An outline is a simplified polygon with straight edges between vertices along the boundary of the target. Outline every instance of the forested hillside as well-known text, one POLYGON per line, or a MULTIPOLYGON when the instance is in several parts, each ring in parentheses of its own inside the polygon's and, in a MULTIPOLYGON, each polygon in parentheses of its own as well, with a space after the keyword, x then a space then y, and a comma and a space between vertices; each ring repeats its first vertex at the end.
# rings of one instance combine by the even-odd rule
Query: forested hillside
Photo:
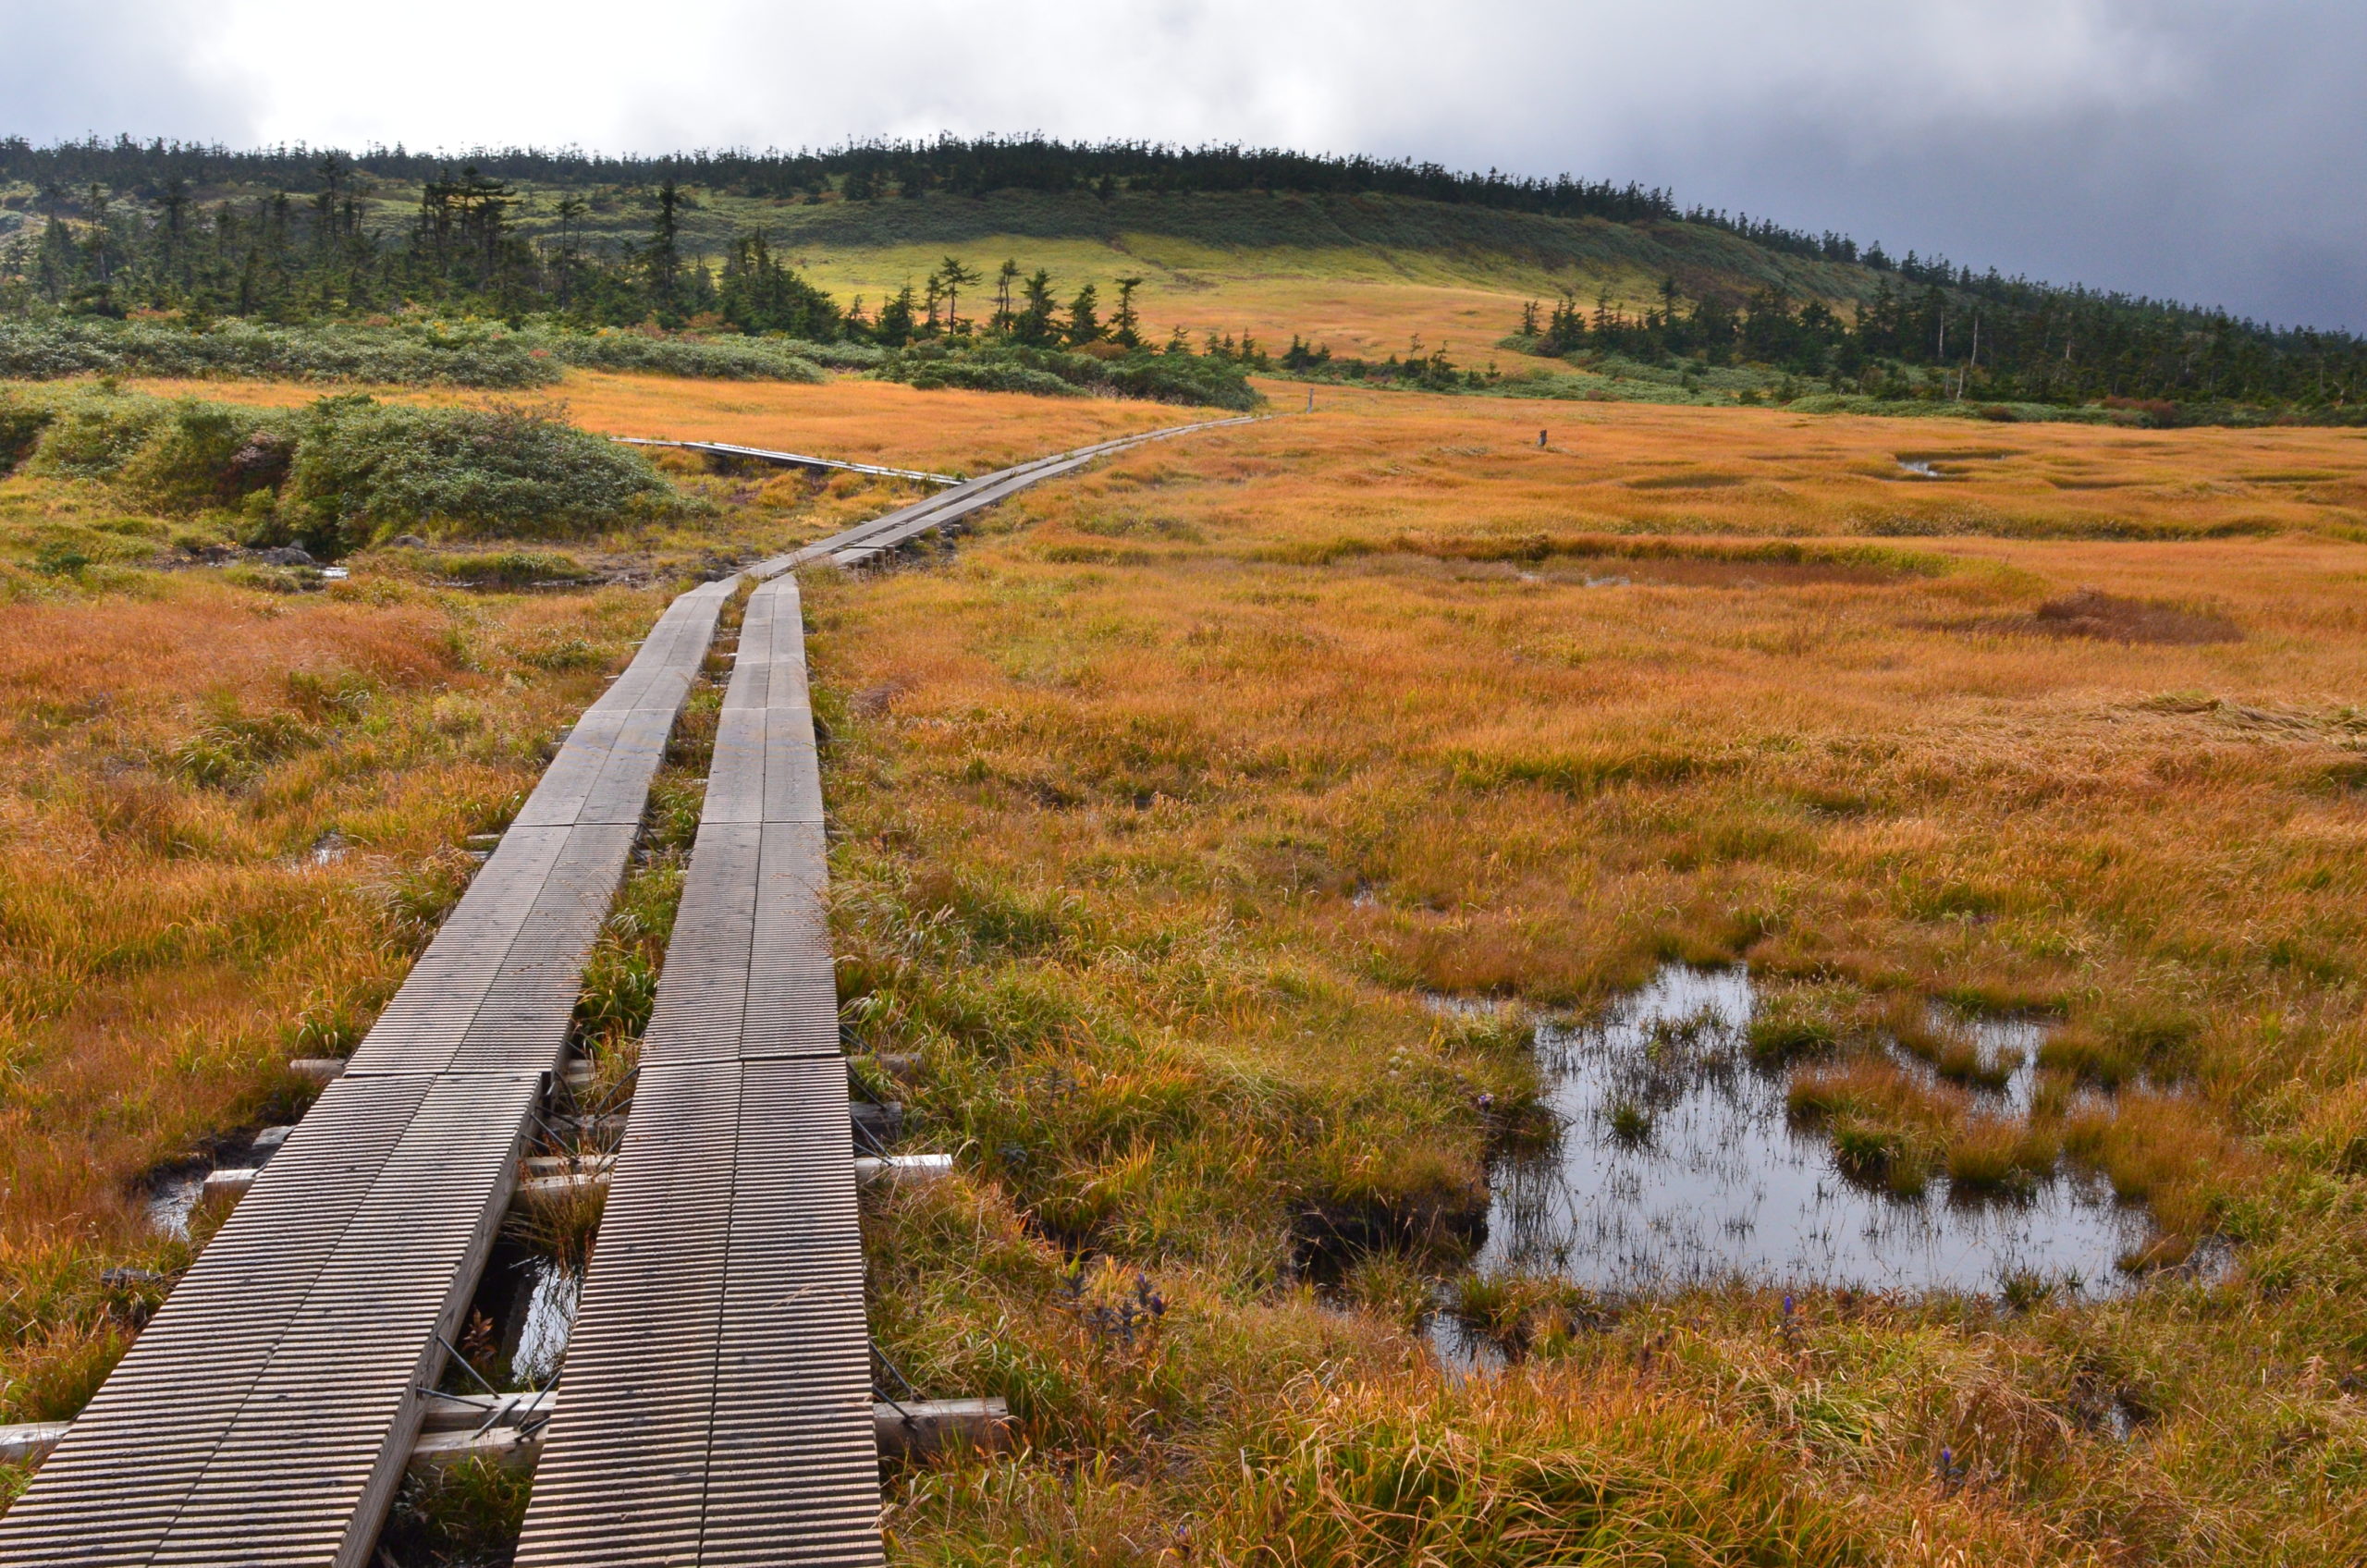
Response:
MULTIPOLYGON (((298 148, 251 152, 123 141, 44 147, 0 141, 0 312, 19 318, 157 316, 201 329, 226 316, 280 325, 435 314, 884 343, 975 332, 1045 349, 1109 339, 1130 350, 1162 335, 1136 321, 1134 289, 1146 276, 1170 297, 1190 293, 1209 257, 1312 276, 1435 277, 1508 297, 1504 349, 1547 357, 1770 367, 1830 392, 2059 405, 2165 402, 2349 421, 2367 392, 2367 344, 2347 334, 2266 326, 2214 309, 2056 287, 1678 203, 1668 192, 1605 182, 1457 174, 1431 165, 1237 149, 951 139, 790 154, 710 153, 621 160, 508 149, 458 160, 381 148, 358 155, 298 148), (1014 261, 936 254, 987 240, 1103 249, 1116 263, 1099 285, 1014 261), (847 257, 926 256, 902 286, 882 280, 866 300, 847 257), (853 289, 816 281, 835 267, 857 280, 853 289)), ((1305 352, 1282 368, 1320 373, 1305 352)))

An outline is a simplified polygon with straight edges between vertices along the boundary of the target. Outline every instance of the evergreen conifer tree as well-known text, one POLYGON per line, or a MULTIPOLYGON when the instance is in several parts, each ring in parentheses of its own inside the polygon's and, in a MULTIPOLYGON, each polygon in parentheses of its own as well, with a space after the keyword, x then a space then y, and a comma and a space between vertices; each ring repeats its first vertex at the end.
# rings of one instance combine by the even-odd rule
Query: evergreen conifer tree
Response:
POLYGON ((944 257, 936 276, 944 289, 947 307, 946 331, 950 334, 960 334, 964 325, 958 316, 959 290, 980 281, 983 276, 956 257, 949 255, 944 257))
POLYGON ((1073 347, 1098 341, 1103 334, 1098 310, 1098 291, 1094 284, 1086 282, 1071 301, 1068 320, 1063 329, 1064 340, 1073 347))
POLYGON ((1059 330, 1051 279, 1048 271, 1039 268, 1024 282, 1023 288, 1024 305, 1014 321, 1012 336, 1022 343, 1034 346, 1049 345, 1057 339, 1059 330))
POLYGON ((1007 335, 1012 331, 1015 318, 1012 289, 1023 272, 1015 259, 1007 258, 997 273, 997 306, 990 324, 992 331, 1007 335))
POLYGON ((1135 293, 1145 280, 1139 275, 1117 278, 1119 294, 1117 309, 1111 319, 1110 335, 1112 341, 1130 350, 1143 347, 1139 330, 1139 318, 1133 301, 1135 293))

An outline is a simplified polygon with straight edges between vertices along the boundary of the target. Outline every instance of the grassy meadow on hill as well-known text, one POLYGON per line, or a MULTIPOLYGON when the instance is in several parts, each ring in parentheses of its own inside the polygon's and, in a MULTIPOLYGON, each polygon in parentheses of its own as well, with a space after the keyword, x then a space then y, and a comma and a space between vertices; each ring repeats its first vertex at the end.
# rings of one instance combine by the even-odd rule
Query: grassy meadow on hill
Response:
MULTIPOLYGON (((890 1552, 898 1562, 1571 1562, 2345 1563, 2367 1552, 2367 916, 2359 913, 2367 769, 2367 437, 2329 429, 2145 431, 1429 397, 1268 384, 1277 418, 1134 452, 1019 498, 902 570, 808 580, 846 1023, 870 1048, 920 1059, 903 1097, 914 1145, 956 1151, 959 1178, 883 1198, 870 1235, 875 1333, 925 1393, 1008 1397, 1031 1446, 893 1474, 890 1552), (1888 1152, 1862 1179, 2014 1180, 2059 1162, 2094 1171, 2152 1217, 2123 1295, 1926 1296, 1733 1286, 1613 1303, 1545 1279, 1461 1279, 1491 1158, 1539 1135, 1530 1021, 1594 1011, 1667 961, 1750 964, 1821 1134, 1888 1152), (2030 1111, 2010 1125, 1881 1048, 1921 999, 2054 1023, 2030 1111), (1510 1360, 1490 1377, 1442 1373, 1419 1331, 1439 1299, 1510 1360)), ((162 1290, 102 1269, 179 1261, 141 1222, 142 1175, 301 1102, 284 1060, 353 1039, 470 866, 460 847, 532 782, 545 741, 620 663, 673 582, 890 505, 902 488, 670 465, 705 508, 571 540, 438 539, 432 562, 380 545, 319 592, 178 543, 229 525, 148 509, 105 481, 29 473, 0 482, 0 1420, 69 1414, 162 1290), (530 548, 583 569, 578 586, 465 586, 469 560, 530 548)), ((698 435, 965 472, 1192 412, 864 382, 721 385, 571 371, 552 395, 598 432, 698 435)), ((1378 345, 1464 285, 1432 278, 1320 285, 1378 345)), ((207 382, 212 400, 292 407, 318 388, 207 382)), ((1266 286, 1248 265, 1205 296, 1245 311, 1266 286)))
POLYGON ((1065 385, 1205 406, 1245 407, 1238 368, 1523 397, 1711 404, 1821 398, 2037 418, 2169 423, 2359 423, 2367 347, 2351 335, 2238 320, 2220 309, 2043 283, 1678 202, 1669 190, 1257 149, 941 137, 930 143, 852 143, 822 153, 730 152, 618 159, 513 148, 443 155, 88 141, 43 147, 0 138, 0 364, 10 374, 386 374, 483 386, 535 386, 559 361, 681 374, 816 378, 816 365, 865 365, 888 379, 1059 395, 1065 385), (515 330, 507 344, 448 341, 497 321, 515 330), (1171 329, 1211 354, 1159 353, 1171 329), (377 335, 325 341, 329 325, 377 335))
MULTIPOLYGON (((1377 199, 1343 203, 1308 197, 1127 197, 1104 208, 1007 195, 981 204, 980 215, 930 211, 918 225, 892 206, 799 222, 799 210, 789 209, 781 243, 803 271, 840 298, 877 302, 935 271, 949 252, 994 268, 1005 255, 1054 273, 1064 296, 1088 282, 1110 300, 1121 276, 1142 277, 1146 332, 1159 338, 1180 325, 1196 345, 1206 335, 1250 335, 1277 353, 1295 336, 1368 360, 1445 349, 1458 363, 1531 369, 1548 362, 1495 345, 1518 323, 1522 302, 1572 289, 1591 301, 1600 294, 1638 314, 1652 300, 1668 266, 1704 277, 1732 257, 1705 244, 1702 254, 1638 243, 1631 229, 1603 222, 1513 221, 1484 236, 1425 226, 1418 205, 1377 199)), ((1800 263, 1784 279, 1812 293, 1852 288, 1837 273, 1800 263)))

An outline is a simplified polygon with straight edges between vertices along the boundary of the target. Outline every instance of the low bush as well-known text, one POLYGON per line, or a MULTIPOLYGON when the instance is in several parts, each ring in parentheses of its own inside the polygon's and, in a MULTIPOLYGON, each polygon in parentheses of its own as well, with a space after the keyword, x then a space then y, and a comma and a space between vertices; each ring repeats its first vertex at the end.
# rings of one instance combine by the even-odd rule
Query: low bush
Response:
POLYGON ((350 326, 274 327, 230 321, 200 331, 167 324, 67 321, 0 323, 0 376, 36 380, 87 374, 124 374, 178 377, 237 377, 512 388, 546 385, 560 379, 562 366, 528 337, 497 326, 350 326))
MULTIPOLYGON (((183 513, 219 508, 236 512, 236 532, 251 546, 300 544, 316 556, 339 556, 380 534, 422 527, 458 536, 574 535, 633 521, 680 515, 701 505, 678 493, 640 453, 568 424, 550 410, 520 405, 426 409, 383 404, 362 393, 326 397, 301 411, 259 410, 100 389, 59 394, 18 404, 39 435, 29 469, 59 476, 109 480, 141 506, 183 513)), ((540 557, 523 557, 488 570, 494 578, 534 580, 581 571, 546 572, 540 557)))
POLYGON ((473 409, 423 409, 381 404, 362 395, 323 399, 307 411, 279 508, 284 526, 315 553, 340 554, 384 530, 425 524, 460 534, 566 535, 681 510, 689 505, 645 459, 632 450, 569 425, 547 411, 515 405, 473 409))
POLYGON ((1218 408, 1236 411, 1250 411, 1265 400, 1251 387, 1242 368, 1222 361, 1185 356, 1145 354, 1102 364, 1102 382, 1122 396, 1149 400, 1218 408))
POLYGON ((136 502, 167 513, 188 513, 216 506, 235 506, 251 494, 274 489, 288 476, 295 442, 271 427, 271 413, 186 398, 173 405, 166 416, 150 427, 150 435, 123 463, 117 481, 136 502))
POLYGON ((1244 411, 1257 408, 1264 401, 1249 384, 1243 367, 1230 361, 1192 356, 1138 353, 1114 359, 1003 344, 957 349, 941 342, 926 342, 885 356, 877 373, 883 378, 906 382, 925 390, 950 386, 979 390, 1021 392, 1039 396, 1103 395, 1244 411))
POLYGON ((1012 392, 1048 397, 1075 397, 1088 395, 1085 387, 1052 374, 995 357, 951 356, 922 362, 904 374, 893 370, 882 373, 889 379, 903 379, 921 390, 936 390, 947 387, 983 391, 1012 392))
POLYGON ((757 338, 697 339, 671 338, 633 332, 612 332, 588 335, 564 334, 539 335, 533 340, 554 359, 568 364, 605 370, 639 372, 700 378, 818 383, 826 377, 807 350, 821 350, 823 347, 757 338))
POLYGON ((172 405, 162 399, 104 388, 47 402, 36 446, 25 466, 29 472, 74 478, 113 477, 169 418, 172 405))
POLYGON ((293 450, 293 440, 273 428, 289 425, 286 413, 188 399, 170 400, 104 387, 40 396, 0 406, 0 435, 13 428, 29 433, 28 472, 65 477, 109 479, 126 490, 128 499, 144 508, 181 515, 212 507, 236 507, 249 495, 276 488, 285 477, 293 450))
MULTIPOLYGON (((92 374, 239 378, 520 389, 554 384, 570 365, 705 378, 812 382, 822 379, 821 366, 864 370, 880 363, 884 351, 863 343, 818 344, 772 337, 669 337, 638 332, 583 333, 546 325, 514 329, 497 323, 267 326, 233 320, 201 328, 151 322, 75 320, 0 322, 0 377, 42 381, 92 374)), ((0 469, 6 466, 6 433, 0 424, 0 469)))

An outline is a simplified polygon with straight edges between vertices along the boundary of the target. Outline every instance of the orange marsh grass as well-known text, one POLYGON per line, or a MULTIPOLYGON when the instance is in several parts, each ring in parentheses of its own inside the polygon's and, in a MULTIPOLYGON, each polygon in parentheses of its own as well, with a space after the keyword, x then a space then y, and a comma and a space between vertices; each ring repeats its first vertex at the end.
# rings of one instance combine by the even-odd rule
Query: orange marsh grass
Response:
MULTIPOLYGON (((2276 1538, 2295 1560, 2336 1562, 2362 1543, 2359 1521, 2324 1487, 2270 1498, 2227 1479, 2263 1461, 2284 1384, 2254 1384, 2225 1418, 2202 1414, 2268 1340, 2348 1367, 2367 1318, 2334 1243, 2347 1198, 2296 1208, 2274 1195, 2338 1176, 2344 1133, 2280 1166, 2239 1150, 2238 1134, 2296 1126, 2367 1065, 2351 996, 2367 971, 2356 764, 2367 729, 2351 702, 2367 665, 2340 501, 2241 475, 2360 461, 2356 437, 2320 432, 2210 433, 2136 441, 2119 432, 2018 428, 1954 521, 1853 465, 1933 437, 1903 423, 1591 408, 1571 452, 1539 454, 1500 404, 1375 395, 1125 458, 1003 509, 948 565, 811 588, 853 996, 879 1049, 923 1048, 916 1128, 970 1126, 989 1200, 1057 1221, 1072 1194, 1096 1194, 1085 1243, 1134 1267, 1213 1270, 1247 1300, 1285 1275, 1291 1211, 1349 1170, 1385 1191, 1488 1135, 1419 1050, 1417 990, 1584 1007, 1669 959, 1748 962, 1832 1019, 1919 1018, 1923 998, 2043 1012, 2157 1065, 2162 1091, 2090 1106, 2062 1130, 2065 1149, 2152 1207, 2167 1262, 2214 1229, 2238 1234, 2279 1295, 2164 1282, 2114 1307, 1838 1317, 1836 1360, 1780 1350, 1772 1304, 1687 1295, 1622 1323, 1613 1388, 1658 1366, 1704 1406, 1797 1437, 1803 1483, 1820 1495, 1883 1498, 1886 1555, 1904 1561, 2194 1560, 2276 1538), (2153 645, 2000 630, 2084 586, 2225 615, 2240 641, 2153 645), (1109 1112, 1075 1062, 1157 1061, 1175 1118, 1144 1142, 1077 1137, 1109 1112), (2140 1452, 2104 1439, 2080 1368, 2142 1361, 2154 1434, 2140 1452), (1625 480, 1715 459, 1787 463, 1780 479, 1683 492, 1625 480), (1660 529, 1737 547, 1707 558, 1551 541, 1660 529), (2047 484, 2043 458, 2125 464, 2149 477, 2114 494, 2047 484), (1643 1353, 1651 1332, 1711 1322, 1678 1363, 1643 1353), (901 926, 941 917, 947 941, 885 958, 901 926), (1898 541, 1867 536, 1884 516, 1947 523, 1898 541), (1012 922, 1010 908, 1063 912, 1047 926, 1012 922)), ((2050 1164, 2055 1127, 1998 1122, 1956 1086, 1923 1091, 1885 1069, 1882 1117, 1921 1131, 1918 1158, 1976 1186, 2050 1164)), ((1297 1513, 1335 1506, 1303 1487, 1258 1526, 1273 1550, 1338 1560, 1398 1525, 1367 1498, 1329 1526, 1297 1513)), ((1037 1480, 930 1513, 937 1479, 909 1494, 941 1539, 980 1545, 1048 1502, 1037 1480)), ((1026 1314, 947 1292, 936 1334, 1026 1314)), ((876 1253, 941 1264, 940 1243, 891 1224, 876 1253)), ((2309 1464, 2349 1464, 2351 1426, 2320 1422, 2309 1464)), ((1426 1443, 1495 1417, 1427 1404, 1426 1443)), ((1257 1343, 1260 1320, 1212 1304, 1210 1331, 1257 1343)), ((2071 1108, 2068 1072, 2048 1077, 2049 1119, 2071 1108)), ((1235 1487, 1233 1461, 1210 1453, 1208 1486, 1235 1487)), ((1177 1444, 1221 1430, 1179 1413, 1177 1444)), ((902 1534, 900 1554, 931 1561, 928 1535, 902 1534)), ((1176 1501, 1140 1507, 1177 1528, 1176 1501)))
MULTIPOLYGON (((909 1098, 915 1145, 961 1150, 963 1181, 872 1201, 873 1330, 928 1392, 1008 1396, 1044 1455, 910 1472, 892 1494, 899 1561, 1216 1559, 1366 1561, 1413 1542, 1435 1561, 1551 1561, 1588 1518, 1564 1487, 1613 1498, 1636 1561, 1874 1557, 1895 1562, 2355 1561, 2367 1535, 2344 1487, 2366 1447, 2343 1391, 2367 1338, 2345 1175, 2361 1132, 2357 739, 2361 644, 2338 432, 2129 434, 2016 426, 2010 454, 1919 493, 1863 469, 1946 440, 1931 423, 1554 406, 1557 451, 1535 452, 1532 405, 1323 392, 1320 414, 1151 449, 1007 508, 941 570, 808 585, 835 827, 842 988, 866 1044, 922 1059, 909 1098), (2221 1229, 2247 1242, 2234 1284, 2163 1283, 2102 1308, 1877 1302, 1810 1292, 1791 1329, 1769 1292, 1709 1292, 1635 1305, 1512 1380, 1441 1391, 1402 1325, 1420 1277, 1453 1261, 1453 1219, 1534 1075, 1520 1029, 1438 1019, 1417 989, 1583 1006, 1671 958, 1737 958, 1808 995, 1965 997, 2051 1009, 2177 1083, 2067 1129, 2075 1154, 2142 1188, 2175 1239, 2221 1229), (2083 586, 2224 614, 2243 640, 2169 648, 2016 634, 1998 626, 2083 586), (1302 1285, 1310 1210, 1396 1257, 1385 1313, 1333 1311, 1302 1285), (1669 558, 1561 542, 1655 534, 1896 553, 1669 558), (1168 1310, 1129 1340, 1105 1326, 1138 1270, 1168 1310), (2049 484, 2054 462, 2127 465, 2116 490, 2049 484), (1419 1475, 1473 1505, 1409 1510, 1390 1476, 1419 1475), (2125 1394, 2145 1413, 2141 1441, 2113 1439, 2099 1412, 2125 1394), (2176 1042, 2121 1015, 2131 998, 2187 1021, 2176 1042), (1071 1303, 1068 1248, 1095 1258, 1071 1303)), ((323 792, 383 790, 382 866, 298 885, 352 887, 297 962, 335 977, 350 1030, 401 971, 401 884, 473 824, 460 809, 532 778, 531 744, 597 683, 513 656, 510 629, 615 648, 659 601, 621 594, 446 606, 468 655, 424 667, 445 693, 383 681, 358 778, 300 747, 225 792, 179 783, 120 823, 53 801, 214 723, 199 655, 157 640, 154 703, 82 752, 29 729, 53 669, 9 713, 38 788, 6 796, 13 845, 56 827, 94 856, 41 863, 94 908, 182 862, 243 866, 217 890, 252 938, 186 1011, 153 979, 153 1031, 39 1016, 38 1105, 7 1135, 94 1155, 85 1187, 12 1255, 11 1386, 21 1408, 69 1406, 138 1314, 98 1291, 95 1263, 134 1245, 124 1182, 144 1161, 256 1113, 310 1003, 270 962, 297 922, 264 869, 345 819, 323 792), (246 1018, 174 1103, 112 1126, 106 1096, 157 1071, 162 1033, 211 1026, 246 1018), (481 741, 429 741, 455 694, 481 741), (204 856, 171 849, 209 823, 204 856)), ((1093 421, 1176 413, 838 384, 691 414, 697 434, 812 447, 862 429, 914 440, 903 461, 985 461, 1082 439, 1093 421)), ((249 718, 300 705, 264 661, 238 695, 249 718)), ((619 377, 644 418, 682 386, 619 377)), ((108 952, 156 941, 161 906, 108 952)))
POLYGON ((170 1267, 178 1250, 148 1231, 137 1177, 154 1164, 204 1153, 220 1135, 300 1112, 305 1095, 285 1072, 289 1056, 349 1050, 465 879, 464 834, 500 823, 538 769, 540 743, 598 690, 597 664, 622 654, 649 601, 618 593, 560 600, 454 598, 362 578, 327 594, 293 598, 234 589, 205 577, 141 577, 134 594, 71 592, 10 606, 0 633, 0 1279, 9 1301, 0 1357, 0 1420, 70 1414, 120 1346, 126 1304, 97 1277, 111 1263, 170 1267))

